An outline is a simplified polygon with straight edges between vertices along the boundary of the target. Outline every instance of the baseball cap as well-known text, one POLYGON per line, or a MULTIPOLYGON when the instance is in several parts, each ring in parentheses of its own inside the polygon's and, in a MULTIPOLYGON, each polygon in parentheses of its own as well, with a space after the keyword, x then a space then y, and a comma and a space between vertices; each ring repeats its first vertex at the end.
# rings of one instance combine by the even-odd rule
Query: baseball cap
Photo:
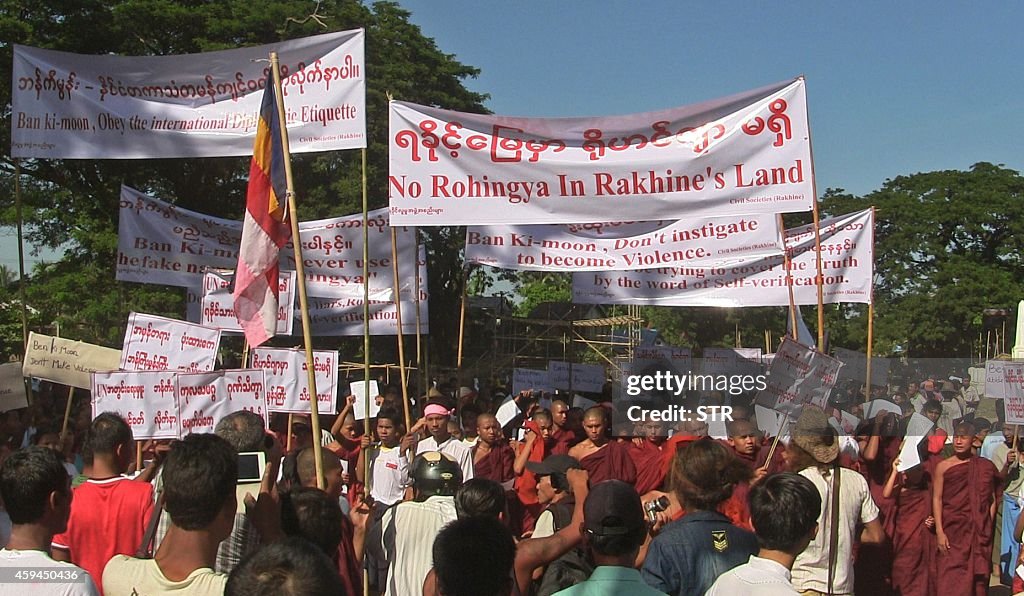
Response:
POLYGON ((589 534, 601 536, 626 535, 645 527, 645 518, 639 495, 632 486, 619 480, 607 480, 593 486, 587 496, 584 505, 584 528, 589 534))
POLYGON ((543 476, 559 474, 564 475, 570 469, 580 469, 581 467, 577 459, 567 455, 551 455, 540 462, 527 462, 526 466, 528 470, 539 476, 543 476))

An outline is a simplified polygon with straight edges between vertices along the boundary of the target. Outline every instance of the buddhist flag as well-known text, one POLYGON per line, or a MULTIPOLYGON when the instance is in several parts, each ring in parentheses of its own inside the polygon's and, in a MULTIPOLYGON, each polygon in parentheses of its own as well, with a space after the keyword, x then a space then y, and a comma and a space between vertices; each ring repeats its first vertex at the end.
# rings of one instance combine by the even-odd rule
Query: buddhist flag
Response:
POLYGON ((287 210, 285 163, 286 158, 272 77, 268 75, 262 103, 250 171, 235 287, 233 293, 235 312, 249 346, 258 346, 274 336, 277 322, 278 299, 279 251, 289 240, 290 230, 285 221, 287 210))

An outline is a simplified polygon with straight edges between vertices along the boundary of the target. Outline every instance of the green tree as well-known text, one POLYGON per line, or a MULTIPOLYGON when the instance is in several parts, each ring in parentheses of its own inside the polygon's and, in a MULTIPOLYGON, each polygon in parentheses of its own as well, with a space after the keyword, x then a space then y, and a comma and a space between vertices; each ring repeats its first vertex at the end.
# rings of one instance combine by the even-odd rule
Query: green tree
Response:
MULTIPOLYGON (((480 113, 487 95, 471 92, 463 84, 479 72, 442 51, 409 20, 410 14, 392 2, 361 3, 348 0, 264 0, 221 0, 214 2, 195 0, 0 0, 0 72, 8 83, 0 86, 0 104, 6 108, 0 139, 4 154, 0 162, 0 223, 13 222, 13 164, 9 155, 12 43, 86 54, 161 55, 191 53, 269 43, 326 32, 366 28, 368 165, 367 169, 370 209, 387 204, 387 93, 398 99, 480 113)), ((51 247, 69 246, 62 261, 32 275, 31 302, 78 339, 116 346, 130 310, 181 317, 183 313, 182 289, 114 282, 119 186, 123 183, 172 201, 185 208, 221 217, 241 218, 248 170, 248 158, 159 160, 29 160, 22 163, 22 185, 31 242, 51 247)), ((299 155, 293 159, 300 218, 312 219, 358 212, 361 204, 360 157, 358 150, 299 155)), ((457 319, 450 306, 457 303, 462 280, 462 267, 450 268, 463 244, 457 231, 430 228, 423 235, 430 257, 431 330, 437 353, 446 354, 457 335, 457 319)), ((390 357, 393 342, 374 341, 390 357)), ((355 355, 362 343, 353 341, 347 355, 355 355)))
MULTIPOLYGON (((900 176, 885 182, 880 189, 859 198, 833 189, 824 196, 825 212, 839 214, 874 206, 876 210, 875 254, 875 348, 884 355, 900 350, 914 357, 965 357, 975 352, 983 309, 992 307, 1013 308, 1024 295, 1024 180, 1018 172, 988 163, 978 163, 966 171, 947 170, 900 176)), ((836 327, 842 343, 854 340, 852 328, 864 328, 865 306, 837 310, 850 325, 836 327)))

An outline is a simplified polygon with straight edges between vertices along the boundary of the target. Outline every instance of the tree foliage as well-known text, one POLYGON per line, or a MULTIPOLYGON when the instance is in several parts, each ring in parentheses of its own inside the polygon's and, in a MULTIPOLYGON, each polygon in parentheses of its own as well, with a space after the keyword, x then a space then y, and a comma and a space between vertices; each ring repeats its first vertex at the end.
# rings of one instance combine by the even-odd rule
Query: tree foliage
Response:
MULTIPOLYGON (((483 112, 485 95, 467 90, 463 83, 479 72, 443 52, 409 20, 409 13, 392 2, 361 3, 350 0, 263 0, 176 0, 0 0, 0 73, 10 82, 13 43, 86 54, 159 55, 193 53, 269 43, 332 31, 366 28, 368 198, 371 210, 387 205, 387 97, 471 112, 483 112)), ((74 338, 116 346, 128 313, 132 310, 183 317, 182 289, 114 282, 119 188, 124 183, 193 210, 220 217, 241 218, 248 171, 248 158, 151 160, 30 160, 22 162, 22 191, 30 240, 37 245, 68 248, 62 262, 34 271, 28 301, 74 338)), ((361 206, 361 159, 358 150, 296 155, 293 160, 300 219, 313 219, 359 212, 361 206)), ((463 244, 458 230, 430 229, 423 234, 430 257, 431 328, 437 354, 446 354, 457 332, 449 305, 457 304, 462 278, 461 267, 452 267, 463 244)), ((0 104, 6 108, 0 141, 3 147, 0 222, 13 223, 13 163, 10 157, 10 83, 0 86, 0 104)), ((390 356, 391 342, 381 351, 390 356)))

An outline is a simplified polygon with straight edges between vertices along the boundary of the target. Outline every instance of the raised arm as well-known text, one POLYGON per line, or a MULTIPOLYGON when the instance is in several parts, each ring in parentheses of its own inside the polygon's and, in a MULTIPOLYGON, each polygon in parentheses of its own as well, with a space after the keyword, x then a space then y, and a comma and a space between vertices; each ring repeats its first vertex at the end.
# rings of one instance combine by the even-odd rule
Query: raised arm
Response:
POLYGON ((521 475, 525 469, 534 443, 538 437, 532 430, 527 429, 525 433, 524 442, 516 456, 513 466, 514 472, 516 476, 521 475))
POLYGON ((588 475, 586 471, 581 469, 569 469, 566 475, 575 498, 575 504, 572 518, 569 524, 551 536, 524 540, 518 544, 514 563, 515 577, 521 594, 528 593, 533 570, 541 566, 549 564, 579 544, 582 540, 583 506, 588 492, 587 479, 588 475))
POLYGON ((893 494, 898 486, 902 485, 902 480, 898 471, 900 460, 898 457, 894 459, 889 476, 883 490, 882 496, 887 499, 892 497, 893 494))

